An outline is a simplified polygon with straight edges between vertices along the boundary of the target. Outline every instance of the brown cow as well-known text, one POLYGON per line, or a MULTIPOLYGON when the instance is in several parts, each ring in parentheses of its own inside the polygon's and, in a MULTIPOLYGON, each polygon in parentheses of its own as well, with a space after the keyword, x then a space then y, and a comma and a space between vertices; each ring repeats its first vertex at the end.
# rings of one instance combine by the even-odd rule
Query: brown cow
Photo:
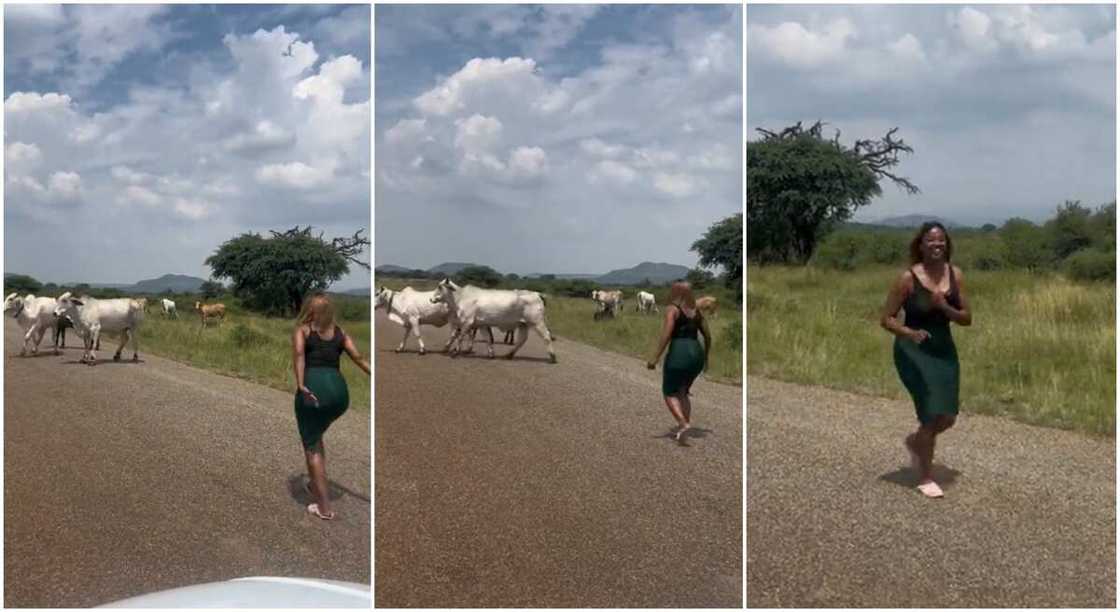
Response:
POLYGON ((716 315, 718 308, 717 298, 710 296, 704 296, 696 299, 696 308, 707 316, 713 317, 716 315))
POLYGON ((218 319, 219 328, 224 319, 225 313, 225 305, 220 303, 214 304, 203 304, 197 301, 194 308, 199 311, 202 325, 205 326, 207 319, 214 318, 218 319))

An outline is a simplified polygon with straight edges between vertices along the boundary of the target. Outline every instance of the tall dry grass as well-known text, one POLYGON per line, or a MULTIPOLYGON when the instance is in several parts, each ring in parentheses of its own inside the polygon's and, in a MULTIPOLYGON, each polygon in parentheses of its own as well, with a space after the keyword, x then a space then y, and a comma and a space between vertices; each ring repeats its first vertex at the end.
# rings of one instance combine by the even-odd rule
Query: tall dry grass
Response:
MULTIPOLYGON (((965 271, 965 288, 974 314, 972 327, 952 326, 962 366, 962 411, 1009 416, 1028 423, 1113 435, 1115 430, 1115 290, 1112 284, 1077 284, 1055 274, 1040 275, 1022 271, 965 271)), ((891 360, 893 337, 879 326, 879 315, 889 287, 902 269, 880 265, 845 273, 804 267, 748 267, 747 320, 748 372, 752 374, 908 400, 891 360)))

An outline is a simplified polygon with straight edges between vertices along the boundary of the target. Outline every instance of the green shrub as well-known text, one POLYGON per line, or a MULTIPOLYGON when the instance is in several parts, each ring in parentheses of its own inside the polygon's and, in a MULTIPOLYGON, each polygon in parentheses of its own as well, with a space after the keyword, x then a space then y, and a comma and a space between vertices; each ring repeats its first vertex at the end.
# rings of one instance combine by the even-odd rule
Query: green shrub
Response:
POLYGON ((230 338, 237 347, 242 348, 257 346, 268 343, 271 337, 249 326, 242 323, 238 323, 231 329, 230 338))
POLYGON ((824 267, 846 271, 854 270, 860 257, 860 252, 864 246, 862 237, 854 233, 848 232, 837 232, 826 238, 821 244, 815 256, 815 264, 824 267))
POLYGON ((1115 281, 1116 256, 1114 251, 1105 251, 1093 249, 1081 249, 1064 260, 1063 266, 1067 275, 1072 279, 1080 281, 1115 281))

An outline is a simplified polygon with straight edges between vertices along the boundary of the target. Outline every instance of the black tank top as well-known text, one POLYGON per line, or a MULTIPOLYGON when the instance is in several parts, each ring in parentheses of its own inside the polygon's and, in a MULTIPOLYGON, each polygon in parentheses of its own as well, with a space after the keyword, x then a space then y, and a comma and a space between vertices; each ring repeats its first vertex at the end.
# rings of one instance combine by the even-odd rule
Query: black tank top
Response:
POLYGON ((340 356, 343 351, 343 333, 339 327, 335 325, 333 337, 329 340, 323 340, 313 328, 305 339, 305 368, 324 367, 339 369, 340 356))
MULTIPOLYGON (((947 327, 950 321, 945 313, 933 305, 932 293, 919 279, 913 268, 911 268, 912 288, 903 305, 905 312, 905 326, 914 329, 923 329, 928 330, 933 327, 947 327)), ((952 265, 948 265, 948 270, 950 282, 950 289, 945 300, 955 309, 961 308, 959 291, 956 283, 952 265)))
POLYGON ((680 307, 673 304, 677 309, 679 313, 675 319, 671 337, 675 339, 681 338, 690 339, 697 339, 700 326, 700 319, 702 315, 696 310, 693 317, 688 317, 680 307))

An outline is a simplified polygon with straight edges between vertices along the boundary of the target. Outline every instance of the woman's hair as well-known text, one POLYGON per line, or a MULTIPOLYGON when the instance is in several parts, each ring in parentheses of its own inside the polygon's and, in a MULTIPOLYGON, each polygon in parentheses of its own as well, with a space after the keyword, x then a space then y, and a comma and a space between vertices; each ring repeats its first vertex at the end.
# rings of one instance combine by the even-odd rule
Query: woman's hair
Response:
POLYGON ((322 292, 316 292, 306 297, 297 320, 297 325, 301 326, 312 322, 312 320, 317 320, 320 324, 320 328, 328 328, 334 325, 335 318, 335 314, 333 305, 328 297, 322 292))
POLYGON ((671 284, 669 295, 669 303, 679 307, 682 303, 690 308, 695 308, 695 300, 692 292, 690 283, 683 281, 678 281, 671 284))
POLYGON ((922 262, 921 244, 925 235, 934 229, 940 229, 945 236, 946 245, 945 256, 946 262, 951 262, 952 250, 952 241, 947 230, 940 222, 934 221, 930 221, 922 224, 917 233, 911 241, 909 247, 910 261, 912 265, 922 262))

